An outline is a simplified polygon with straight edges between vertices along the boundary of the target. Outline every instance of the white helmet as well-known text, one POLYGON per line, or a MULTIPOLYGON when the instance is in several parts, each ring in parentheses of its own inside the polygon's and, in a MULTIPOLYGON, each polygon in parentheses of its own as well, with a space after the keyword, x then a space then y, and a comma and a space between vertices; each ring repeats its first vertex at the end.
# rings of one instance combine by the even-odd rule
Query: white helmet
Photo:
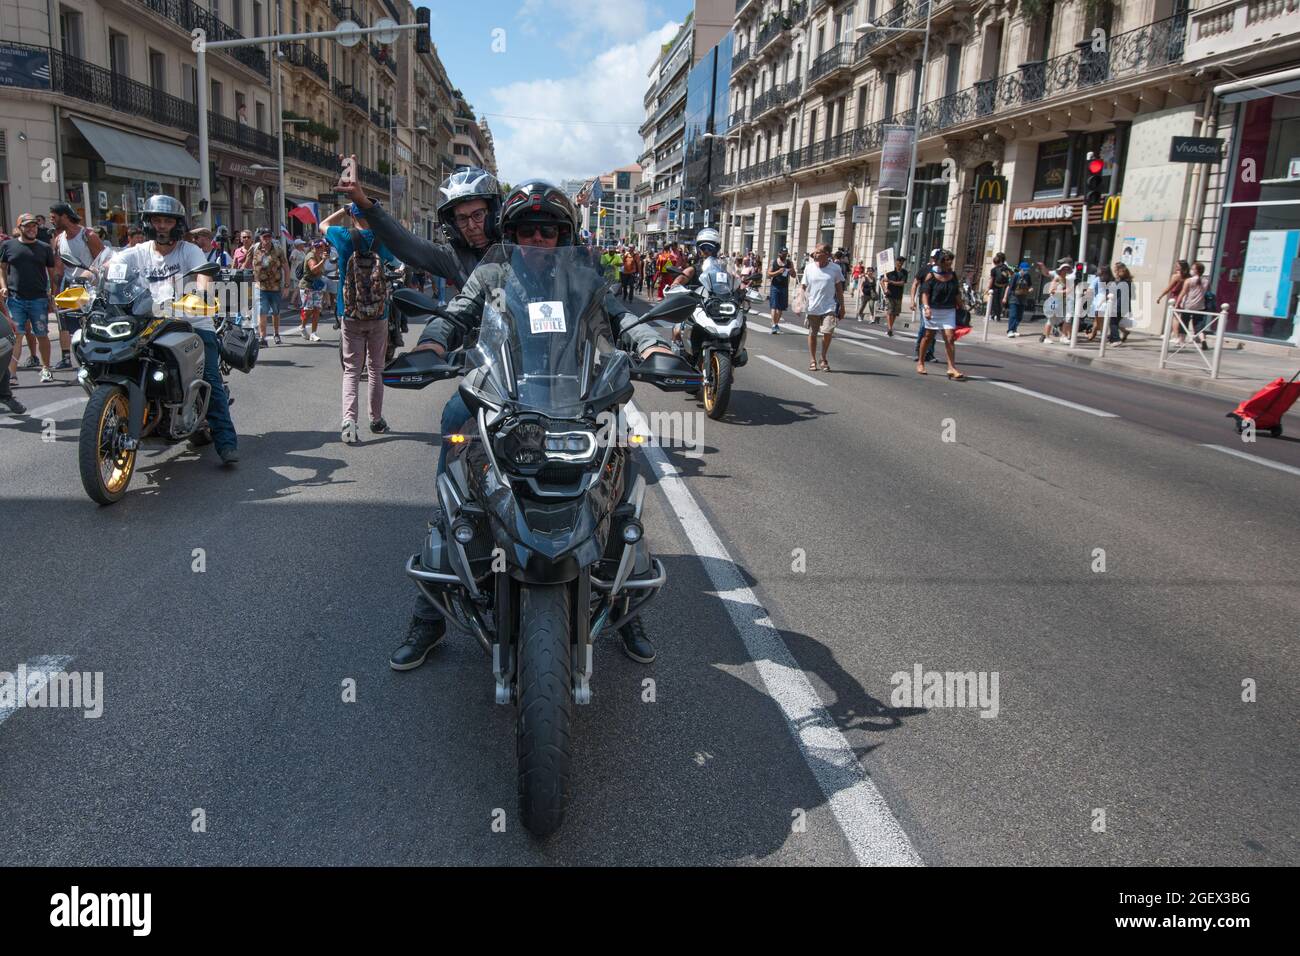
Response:
POLYGON ((697 235, 695 240, 696 246, 700 251, 709 254, 716 254, 720 251, 721 245, 721 237, 719 231, 711 227, 702 229, 697 235), (712 248, 705 250, 706 245, 712 248))

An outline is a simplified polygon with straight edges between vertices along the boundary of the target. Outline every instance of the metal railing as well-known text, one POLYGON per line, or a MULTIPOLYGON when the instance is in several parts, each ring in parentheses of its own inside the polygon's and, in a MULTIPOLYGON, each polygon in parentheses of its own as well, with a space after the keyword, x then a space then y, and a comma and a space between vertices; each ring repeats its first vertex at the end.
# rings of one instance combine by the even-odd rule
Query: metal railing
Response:
POLYGON ((339 97, 343 102, 358 109, 364 114, 369 114, 370 110, 368 98, 354 87, 336 79, 333 85, 335 95, 339 97))
MULTIPOLYGON (((188 34, 197 29, 202 30, 207 39, 214 42, 244 38, 242 34, 191 0, 138 0, 144 7, 182 27, 188 34)), ((224 51, 243 64, 269 78, 269 62, 265 52, 260 46, 230 48, 224 51)))
MULTIPOLYGON (((131 116, 148 120, 170 129, 198 133, 197 109, 194 104, 84 60, 64 54, 57 49, 10 42, 8 45, 34 52, 42 52, 49 56, 51 91, 95 106, 109 108, 131 116)), ((277 155, 276 139, 268 134, 209 110, 208 119, 209 135, 216 141, 267 157, 277 155)))
POLYGON ((727 130, 730 131, 747 122, 749 118, 749 107, 742 107, 741 109, 731 114, 728 121, 727 130))
POLYGON ((282 44, 286 58, 291 65, 305 69, 317 76, 328 86, 330 82, 330 77, 327 63, 304 43, 300 42, 282 44))
POLYGON ((744 64, 750 59, 752 51, 752 47, 748 45, 738 50, 734 50, 732 56, 732 64, 731 69, 732 75, 735 75, 744 64))
POLYGON ((678 119, 673 121, 667 126, 657 133, 655 139, 656 147, 667 141, 683 129, 685 125, 685 113, 678 119))
POLYGON ((811 65, 808 72, 808 82, 810 86, 817 81, 833 74, 838 70, 852 67, 854 59, 854 49, 852 43, 842 42, 832 47, 818 56, 811 65))
MULTIPOLYGON (((1220 370, 1223 340, 1229 313, 1229 306, 1225 303, 1218 312, 1212 312, 1174 309, 1171 301, 1168 307, 1168 316, 1163 327, 1159 365, 1160 370, 1169 367, 1171 359, 1186 351, 1192 352, 1199 361, 1199 368, 1208 372, 1211 379, 1218 379, 1220 370), (1198 336, 1208 341, 1213 335, 1213 347, 1208 358, 1197 341, 1198 336), (1171 338, 1176 330, 1180 341, 1171 343, 1171 338)), ((1198 363, 1178 362, 1177 366, 1187 368, 1198 368, 1198 363)))
POLYGON ((370 44, 370 54, 374 60, 387 68, 389 72, 396 76, 396 67, 394 63, 391 48, 385 50, 381 45, 375 44, 370 44))

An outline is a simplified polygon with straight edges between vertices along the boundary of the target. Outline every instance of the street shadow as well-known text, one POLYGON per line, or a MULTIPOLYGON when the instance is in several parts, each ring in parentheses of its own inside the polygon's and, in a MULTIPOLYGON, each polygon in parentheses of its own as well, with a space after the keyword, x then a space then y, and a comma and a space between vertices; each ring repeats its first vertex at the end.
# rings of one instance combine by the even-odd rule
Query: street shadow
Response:
POLYGON ((818 418, 832 413, 817 407, 813 402, 782 398, 753 391, 733 389, 731 400, 725 416, 715 424, 720 427, 729 426, 789 425, 818 418))

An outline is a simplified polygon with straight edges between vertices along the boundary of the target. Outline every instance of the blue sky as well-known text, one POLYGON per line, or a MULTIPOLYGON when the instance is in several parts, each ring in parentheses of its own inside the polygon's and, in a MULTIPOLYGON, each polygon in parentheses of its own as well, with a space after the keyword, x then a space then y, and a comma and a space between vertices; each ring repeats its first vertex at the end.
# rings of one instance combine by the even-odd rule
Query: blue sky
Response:
POLYGON ((493 133, 500 177, 513 183, 530 176, 559 180, 603 173, 635 161, 642 143, 637 127, 644 118, 642 100, 648 81, 646 74, 662 43, 671 38, 694 4, 686 0, 480 0, 466 3, 416 3, 430 8, 432 37, 453 85, 459 87, 479 114, 485 114, 493 133))

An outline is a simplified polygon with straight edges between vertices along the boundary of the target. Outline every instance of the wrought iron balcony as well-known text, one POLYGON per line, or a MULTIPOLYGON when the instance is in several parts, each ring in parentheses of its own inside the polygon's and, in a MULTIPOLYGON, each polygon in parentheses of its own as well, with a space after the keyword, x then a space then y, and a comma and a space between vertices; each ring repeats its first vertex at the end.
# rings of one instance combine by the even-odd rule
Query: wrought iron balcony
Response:
POLYGON ((287 61, 292 65, 308 71, 316 76, 328 86, 330 82, 328 66, 325 61, 311 50, 304 42, 295 42, 282 45, 287 61))
MULTIPOLYGON (((210 11, 199 6, 191 0, 138 0, 144 7, 182 27, 187 34, 200 29, 208 40, 213 42, 238 39, 244 39, 243 35, 215 16, 210 11)), ((233 48, 223 51, 250 68, 270 78, 269 62, 263 49, 258 46, 233 48)))
POLYGON ((396 69, 392 47, 386 47, 372 43, 369 47, 371 56, 376 62, 386 67, 391 74, 396 77, 396 69))
POLYGON ((731 71, 733 76, 745 65, 750 58, 751 54, 751 47, 748 45, 738 50, 733 50, 731 71))
POLYGON ((334 80, 334 92, 344 103, 357 109, 365 115, 369 115, 369 102, 367 97, 349 84, 345 84, 340 80, 334 80))
POLYGON ((728 121, 727 130, 730 131, 736 129, 749 121, 749 109, 743 106, 741 109, 731 114, 728 121))
MULTIPOLYGON (((97 107, 111 109, 133 117, 145 119, 173 130, 197 133, 197 110, 194 104, 84 60, 66 55, 56 49, 11 42, 7 45, 34 52, 43 52, 49 57, 51 91, 97 107)), ((209 136, 215 141, 266 157, 276 157, 277 147, 275 137, 209 110, 208 121, 209 136)))
POLYGON ((854 55, 853 45, 847 42, 842 42, 832 47, 817 57, 811 65, 808 74, 809 87, 834 80, 852 67, 854 55))

